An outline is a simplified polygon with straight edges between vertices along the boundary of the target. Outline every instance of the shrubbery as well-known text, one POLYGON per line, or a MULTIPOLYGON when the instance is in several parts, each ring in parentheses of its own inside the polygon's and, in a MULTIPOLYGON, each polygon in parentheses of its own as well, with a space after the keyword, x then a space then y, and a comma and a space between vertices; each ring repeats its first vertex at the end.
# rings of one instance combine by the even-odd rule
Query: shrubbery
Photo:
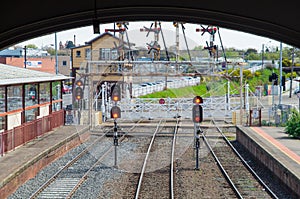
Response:
POLYGON ((300 113, 295 109, 293 109, 290 117, 289 118, 289 119, 286 124, 285 130, 289 135, 289 136, 293 137, 300 138, 300 113))

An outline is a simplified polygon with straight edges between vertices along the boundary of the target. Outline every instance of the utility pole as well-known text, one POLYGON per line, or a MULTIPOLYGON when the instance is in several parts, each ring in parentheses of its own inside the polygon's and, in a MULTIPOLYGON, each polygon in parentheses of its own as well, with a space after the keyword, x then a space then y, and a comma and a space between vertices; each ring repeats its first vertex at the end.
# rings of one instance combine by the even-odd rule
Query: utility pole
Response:
POLYGON ((58 73, 58 63, 57 48, 57 34, 55 31, 55 66, 56 76, 58 73))
POLYGON ((27 64, 27 46, 24 46, 24 68, 26 68, 27 64))
POLYGON ((263 67, 264 63, 264 44, 262 44, 262 69, 264 69, 264 65, 263 67))
POLYGON ((240 125, 242 125, 243 121, 243 117, 242 119, 243 115, 243 95, 242 97, 243 93, 243 69, 241 64, 240 66, 240 125))
POLYGON ((279 105, 281 105, 282 99, 282 85, 283 87, 282 82, 282 42, 280 42, 280 78, 279 76, 280 80, 280 85, 279 83, 280 87, 279 100, 279 105))
POLYGON ((294 61, 295 47, 293 47, 292 54, 292 61, 291 70, 290 85, 289 98, 293 97, 292 96, 292 89, 293 75, 294 65, 294 61))

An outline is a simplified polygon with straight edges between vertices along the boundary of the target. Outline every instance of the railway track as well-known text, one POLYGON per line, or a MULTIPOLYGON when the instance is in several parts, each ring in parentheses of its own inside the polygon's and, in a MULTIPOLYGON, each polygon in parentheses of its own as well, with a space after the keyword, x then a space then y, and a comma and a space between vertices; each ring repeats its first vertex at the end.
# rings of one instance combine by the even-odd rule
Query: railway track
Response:
MULTIPOLYGON (((61 168, 52 176, 29 197, 30 199, 39 198, 71 198, 75 192, 82 184, 87 178, 89 174, 111 151, 114 147, 108 142, 104 143, 103 140, 108 139, 106 136, 112 129, 111 128, 106 130, 106 132, 96 139, 82 151, 76 156, 61 168), (93 149, 96 149, 101 152, 96 158, 95 154, 97 153, 92 153, 93 149), (84 164, 86 169, 81 169, 84 164)), ((120 141, 125 140, 126 133, 120 137, 120 141)), ((136 128, 136 125, 130 128, 131 129, 136 128)))
MULTIPOLYGON (((83 198, 93 194, 93 198, 129 198, 219 198, 277 198, 272 192, 254 173, 250 173, 252 168, 245 168, 246 163, 242 160, 234 149, 231 149, 230 143, 220 129, 217 124, 211 125, 200 135, 199 170, 195 169, 195 145, 193 145, 194 133, 193 128, 182 128, 180 127, 192 124, 175 119, 171 121, 151 121, 151 125, 145 127, 145 124, 123 128, 121 122, 119 128, 124 132, 120 134, 120 146, 118 150, 118 158, 117 166, 113 167, 113 155, 112 151, 114 147, 111 135, 104 134, 112 130, 111 126, 104 127, 102 133, 92 133, 93 137, 82 154, 77 155, 65 165, 60 167, 58 172, 50 178, 38 189, 34 189, 35 193, 31 190, 31 197, 24 194, 24 198, 83 198)), ((233 136, 233 133, 225 132, 226 136, 233 136)))
POLYGON ((158 198, 174 198, 174 182, 173 184, 174 176, 174 164, 174 153, 175 149, 176 137, 179 121, 178 119, 177 119, 172 132, 167 132, 173 134, 173 139, 170 140, 170 136, 164 137, 157 137, 157 133, 161 132, 162 121, 159 122, 150 142, 141 170, 135 194, 134 199, 142 198, 147 198, 151 197, 158 198), (156 149, 162 147, 163 144, 163 150, 159 150, 159 153, 153 153, 156 149), (159 187, 152 185, 154 184, 159 184, 159 187), (161 166, 157 167, 157 163, 161 166), (152 169, 155 168, 155 170, 152 169))
POLYGON ((210 138, 203 133, 201 136, 204 142, 209 149, 215 160, 217 164, 230 186, 233 190, 237 198, 278 198, 271 190, 259 177, 251 168, 238 152, 234 148, 218 126, 216 125, 215 127, 220 136, 216 138, 216 136, 210 138), (217 142, 214 140, 214 147, 211 146, 212 139, 219 139, 217 142))

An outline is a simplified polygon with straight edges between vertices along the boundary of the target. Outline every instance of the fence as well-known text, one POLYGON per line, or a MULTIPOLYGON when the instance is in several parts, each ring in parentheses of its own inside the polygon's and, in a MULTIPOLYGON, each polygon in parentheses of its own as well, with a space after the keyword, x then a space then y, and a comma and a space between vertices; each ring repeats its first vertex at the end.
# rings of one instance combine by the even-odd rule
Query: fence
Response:
MULTIPOLYGON (((138 97, 142 95, 144 95, 155 92, 162 91, 163 91, 165 86, 165 82, 164 82, 153 85, 143 87, 139 87, 133 88, 132 92, 132 96, 134 97, 138 97)), ((200 79, 198 78, 191 78, 189 79, 185 79, 171 80, 167 81, 167 88, 178 88, 188 86, 192 86, 200 84, 200 79)))
POLYGON ((59 110, 61 111, 54 112, 50 115, 38 119, 30 122, 24 123, 23 125, 16 127, 11 130, 3 131, 5 132, 0 133, 0 152, 1 156, 5 153, 9 151, 13 150, 17 147, 27 143, 28 142, 64 124, 64 110, 59 110))

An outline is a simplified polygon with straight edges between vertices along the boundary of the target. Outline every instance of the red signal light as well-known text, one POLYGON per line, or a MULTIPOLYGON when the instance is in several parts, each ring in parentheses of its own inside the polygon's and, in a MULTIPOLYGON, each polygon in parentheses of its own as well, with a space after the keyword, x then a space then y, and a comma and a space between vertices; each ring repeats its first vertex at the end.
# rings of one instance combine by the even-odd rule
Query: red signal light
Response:
POLYGON ((201 123, 203 120, 203 111, 202 106, 197 104, 198 105, 194 105, 192 110, 192 114, 193 122, 197 123, 201 123))
POLYGON ((121 118, 121 109, 117 106, 113 106, 111 109, 111 118, 117 119, 115 118, 121 118))
POLYGON ((77 80, 75 84, 77 85, 75 86, 82 86, 83 84, 84 83, 80 80, 77 80))
POLYGON ((111 100, 115 101, 116 102, 121 100, 121 90, 119 85, 114 85, 111 89, 112 91, 111 96, 111 100))
POLYGON ((77 100, 81 100, 83 97, 83 89, 80 87, 76 87, 75 92, 75 97, 77 100))
POLYGON ((193 103, 198 104, 204 103, 203 102, 203 101, 202 97, 198 96, 195 96, 193 99, 193 103))

